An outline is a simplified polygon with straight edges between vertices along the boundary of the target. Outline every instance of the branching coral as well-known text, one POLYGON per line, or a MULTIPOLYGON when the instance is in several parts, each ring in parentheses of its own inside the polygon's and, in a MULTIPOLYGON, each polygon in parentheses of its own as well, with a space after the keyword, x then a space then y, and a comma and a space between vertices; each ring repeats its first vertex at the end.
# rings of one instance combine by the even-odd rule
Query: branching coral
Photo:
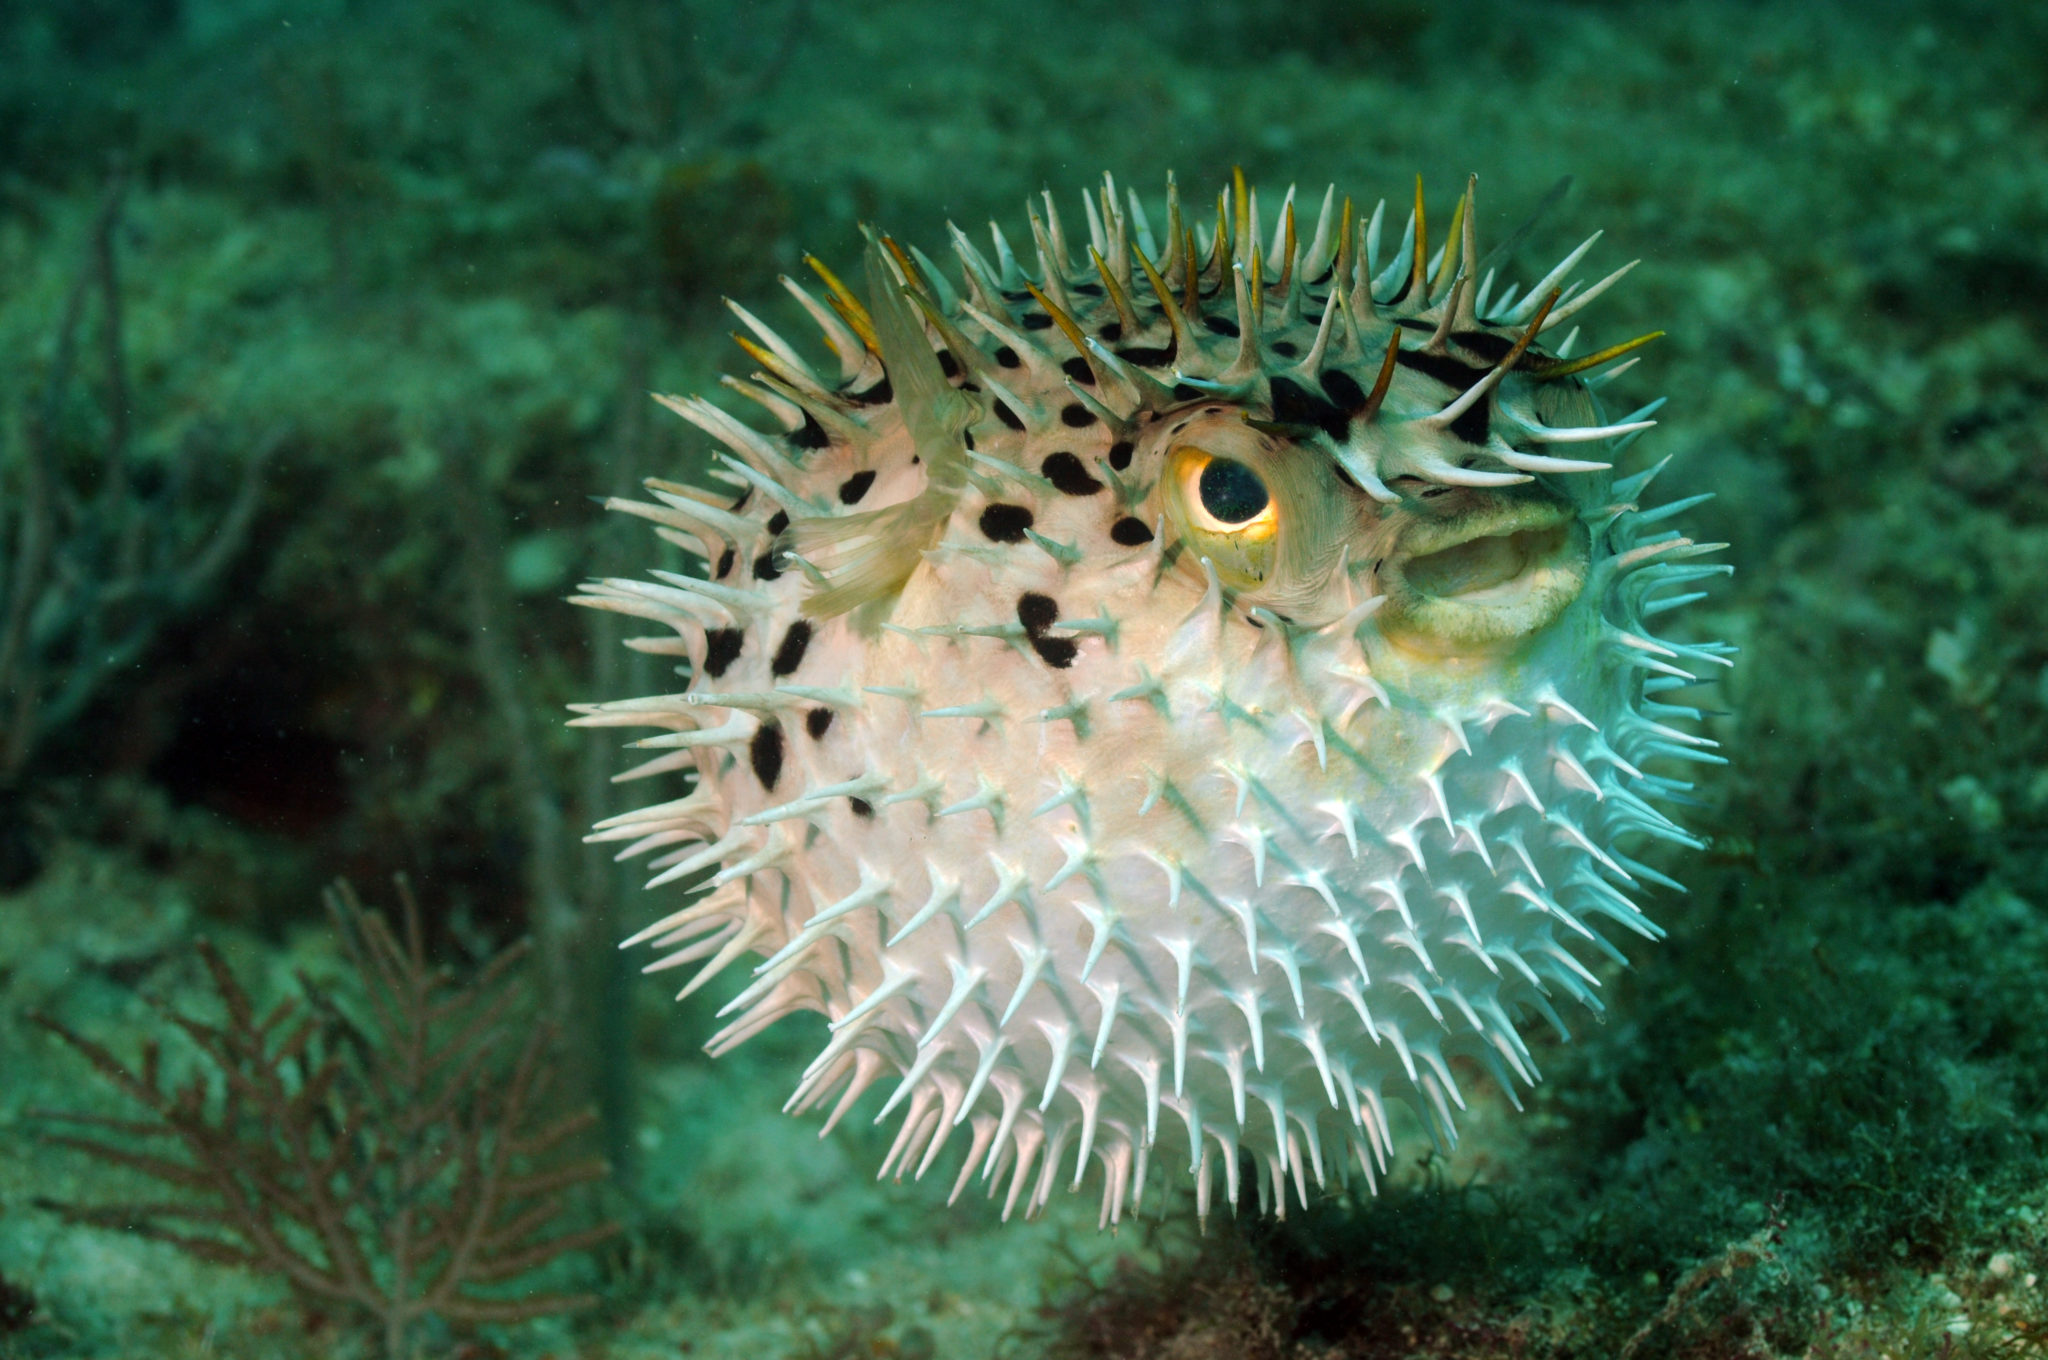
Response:
POLYGON ((354 998, 300 975, 301 994, 260 1015, 216 949, 197 946, 225 1014, 218 1024, 162 1008, 165 1019, 196 1046, 206 1062, 181 1081, 166 1080, 156 1040, 146 1043, 139 1072, 102 1046, 44 1015, 35 1018, 151 1117, 135 1120, 71 1113, 40 1116, 94 1132, 53 1134, 56 1141, 147 1176, 182 1194, 168 1201, 52 1207, 75 1221, 123 1229, 172 1243, 202 1259, 280 1275, 308 1313, 341 1314, 374 1327, 390 1360, 412 1356, 431 1318, 455 1324, 520 1321, 581 1308, 594 1300, 584 1294, 492 1292, 494 1287, 597 1244, 618 1231, 612 1222, 555 1231, 571 1208, 570 1191, 605 1176, 604 1163, 561 1153, 595 1118, 585 1110, 547 1118, 549 1030, 535 1025, 508 1063, 505 1056, 523 986, 513 971, 524 949, 507 949, 463 985, 427 962, 417 904, 402 882, 403 939, 342 886, 328 902, 360 986, 354 998), (174 1143, 182 1158, 155 1149, 174 1143))

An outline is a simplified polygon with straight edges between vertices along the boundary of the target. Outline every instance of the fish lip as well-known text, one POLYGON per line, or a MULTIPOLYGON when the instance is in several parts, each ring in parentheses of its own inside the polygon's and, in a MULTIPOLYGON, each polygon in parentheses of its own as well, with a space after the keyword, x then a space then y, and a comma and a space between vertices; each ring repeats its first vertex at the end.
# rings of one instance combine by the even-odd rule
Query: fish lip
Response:
POLYGON ((1589 535, 1571 506, 1553 497, 1493 495, 1472 500, 1466 513, 1443 519, 1420 519, 1407 527, 1380 568, 1381 588, 1388 597, 1381 628, 1388 637, 1414 649, 1439 655, 1507 651, 1553 624, 1584 591, 1590 559, 1589 535), (1454 550, 1485 543, 1489 547, 1461 554, 1454 550))

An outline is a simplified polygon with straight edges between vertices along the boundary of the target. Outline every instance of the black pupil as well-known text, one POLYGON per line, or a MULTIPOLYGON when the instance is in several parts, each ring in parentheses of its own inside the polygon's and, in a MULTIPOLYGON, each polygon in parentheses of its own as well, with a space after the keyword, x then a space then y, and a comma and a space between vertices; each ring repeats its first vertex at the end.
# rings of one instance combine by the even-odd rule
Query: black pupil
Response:
POLYGON ((1214 458, 1206 465, 1200 475, 1198 488, 1203 507, 1218 520, 1230 524, 1244 523, 1258 515, 1268 505, 1269 495, 1263 482, 1249 467, 1233 460, 1214 458))

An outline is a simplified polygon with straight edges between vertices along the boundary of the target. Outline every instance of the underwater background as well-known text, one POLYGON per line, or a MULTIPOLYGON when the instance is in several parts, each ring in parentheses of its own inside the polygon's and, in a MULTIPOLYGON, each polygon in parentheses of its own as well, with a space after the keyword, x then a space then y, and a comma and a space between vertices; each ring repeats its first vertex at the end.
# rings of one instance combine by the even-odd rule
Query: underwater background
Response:
POLYGON ((1200 0, 988 6, 807 0, 0 0, 0 1357, 903 1357, 2007 1357, 2048 1355, 2048 27, 2034 4, 1200 0), (611 946, 652 915, 637 880, 580 829, 626 806, 615 741, 562 726, 566 703, 660 683, 612 620, 562 603, 579 578, 657 565, 641 534, 589 500, 704 466, 707 442, 647 400, 744 370, 722 296, 804 332, 777 280, 811 254, 850 270, 867 221, 929 249, 1048 188, 1070 200, 1108 169, 1157 209, 1169 168, 1197 203, 1240 165, 1256 183, 1401 203, 1420 171, 1438 212, 1478 173, 1483 239, 1499 240, 1570 176, 1515 261, 1531 277, 1592 230, 1638 269, 1599 306, 1589 347, 1666 329, 1628 383, 1672 399, 1632 459, 1672 458, 1663 495, 1718 494, 1686 521, 1738 568, 1685 629, 1743 647, 1712 726, 1734 762, 1700 784, 1709 853, 1663 860, 1690 890, 1649 903, 1671 938, 1603 976, 1608 1018, 1535 1043, 1547 1076, 1518 1116, 1487 1086, 1453 1158, 1412 1147, 1377 1200, 1329 1201, 1280 1223, 1185 1214, 1098 1234, 1092 1197, 1062 1197, 1029 1225, 931 1183, 874 1181, 888 1134, 777 1113, 823 1022, 795 1018, 715 1063, 700 1051, 728 985, 683 1002, 611 946), (245 1169, 269 1241, 231 1259, 195 1149, 245 1169), (360 1271, 313 1268, 338 1240, 357 1243, 360 1271), (452 1269, 434 1223, 475 1247, 452 1269))

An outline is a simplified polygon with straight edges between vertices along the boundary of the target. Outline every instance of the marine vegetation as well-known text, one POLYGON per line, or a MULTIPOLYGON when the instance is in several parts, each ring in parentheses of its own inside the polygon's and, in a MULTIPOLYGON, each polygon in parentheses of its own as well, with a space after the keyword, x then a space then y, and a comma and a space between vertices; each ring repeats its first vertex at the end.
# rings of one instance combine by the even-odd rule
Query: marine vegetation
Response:
POLYGON ((831 1031, 786 1108, 830 1105, 829 1128, 879 1079, 896 1079, 877 1118, 902 1113, 882 1170, 926 1172, 964 1127, 955 1197, 978 1175, 1010 1214, 1099 1169, 1103 1225, 1141 1206, 1149 1180, 1193 1176, 1196 1212, 1239 1199, 1241 1159, 1268 1210, 1316 1185, 1386 1174, 1401 1105, 1445 1148, 1476 1075, 1515 1095, 1538 1075, 1521 1027, 1535 1017, 1568 1034, 1560 1000, 1600 1011, 1593 960, 1624 958, 1602 928, 1658 938, 1638 897, 1671 879, 1633 856, 1649 839, 1703 846, 1658 807, 1688 801, 1680 762, 1719 762, 1681 691, 1726 665, 1731 647, 1659 639, 1649 624, 1726 569, 1666 524, 1705 496, 1648 509, 1642 498, 1662 465, 1614 471, 1661 401, 1609 419, 1599 390, 1653 334, 1574 358, 1574 319, 1633 266, 1587 284, 1571 279, 1597 233, 1530 286, 1506 285, 1476 242, 1473 184, 1433 244, 1420 180, 1404 227, 1327 192, 1310 227, 1289 197, 1269 216, 1239 174, 1198 232, 1170 180, 1162 231, 1106 176, 1078 234, 1048 196, 1030 218, 1035 268, 994 227, 991 259, 954 228, 957 285, 920 251, 870 238, 866 305, 821 264, 829 302, 788 283, 831 347, 831 377, 736 303, 755 374, 726 382, 780 424, 765 436, 700 398, 662 400, 724 444, 711 487, 650 480, 651 501, 610 500, 702 558, 704 572, 593 582, 578 602, 654 621, 670 632, 628 644, 684 663, 682 691, 579 707, 581 724, 663 728, 629 778, 695 776, 689 794, 599 822, 597 835, 698 894, 633 937, 666 951, 650 972, 702 961, 685 997, 746 954, 765 955, 707 1047, 719 1054, 795 1010, 824 1011, 831 1031))
POLYGON ((134 449, 130 360, 126 347, 118 240, 129 183, 129 169, 118 162, 103 187, 80 264, 56 324, 53 354, 42 380, 23 400, 12 447, 0 446, 0 888, 33 879, 40 855, 32 834, 30 780, 40 761, 84 717, 115 677, 147 655, 173 621, 207 603, 250 535, 264 464, 284 440, 283 426, 242 456, 239 484, 230 494, 215 486, 207 463, 219 461, 207 428, 190 430, 169 459, 144 459, 134 449), (86 394, 80 369, 97 369, 97 390, 86 394), (97 353, 80 354, 90 339, 97 353))
POLYGON ((41 1112, 54 1141, 147 1176, 177 1194, 165 1201, 52 1206, 73 1220, 166 1241, 204 1260, 276 1274, 286 1283, 309 1319, 338 1316, 376 1336, 387 1360, 408 1360, 438 1326, 517 1322, 587 1307, 592 1294, 533 1291, 526 1276, 613 1236, 617 1224, 560 1225, 581 1215, 570 1192, 607 1175, 602 1161, 563 1154, 596 1118, 590 1111, 552 1112, 549 1101, 548 1026, 531 1026, 515 1054, 505 1051, 522 991, 515 969, 525 950, 507 948, 463 984, 427 961, 418 906, 401 880, 402 938, 342 884, 329 893, 329 910, 360 983, 355 997, 301 975, 301 994, 261 1014, 211 944, 196 944, 221 1005, 219 1022, 163 1009, 163 1018, 203 1055, 181 1079, 167 1071, 159 1041, 145 1041, 139 1070, 51 1017, 35 1017, 149 1118, 41 1112))

